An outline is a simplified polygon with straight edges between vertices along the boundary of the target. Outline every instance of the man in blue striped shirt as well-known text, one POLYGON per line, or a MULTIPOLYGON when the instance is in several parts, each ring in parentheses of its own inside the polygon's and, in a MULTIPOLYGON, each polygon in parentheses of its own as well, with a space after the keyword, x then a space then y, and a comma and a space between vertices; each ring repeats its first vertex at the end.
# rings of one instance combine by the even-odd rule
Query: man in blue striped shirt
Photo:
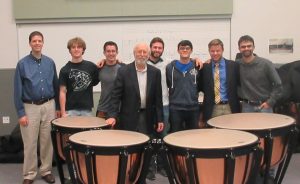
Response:
POLYGON ((51 122, 56 116, 56 104, 54 99, 56 98, 56 103, 58 98, 58 80, 55 63, 52 59, 42 54, 42 49, 44 41, 42 33, 35 31, 29 35, 29 44, 32 50, 31 50, 30 54, 21 59, 18 63, 16 69, 14 81, 14 101, 18 116, 24 147, 23 184, 29 184, 33 182, 37 175, 38 170, 37 155, 37 145, 39 139, 40 156, 41 164, 39 171, 43 179, 48 183, 54 183, 55 179, 51 172, 52 168, 52 162, 53 150, 50 133, 51 129, 51 122))

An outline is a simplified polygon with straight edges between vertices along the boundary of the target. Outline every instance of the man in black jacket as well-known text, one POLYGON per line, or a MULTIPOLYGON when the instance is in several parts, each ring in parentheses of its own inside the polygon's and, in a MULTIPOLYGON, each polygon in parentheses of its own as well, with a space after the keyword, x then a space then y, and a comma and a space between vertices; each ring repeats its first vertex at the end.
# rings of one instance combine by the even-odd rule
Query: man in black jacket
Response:
POLYGON ((162 91, 161 86, 161 75, 160 70, 146 63, 149 57, 150 52, 149 45, 142 43, 135 45, 134 52, 135 61, 119 69, 117 75, 112 92, 111 102, 112 108, 108 114, 107 123, 113 126, 117 123, 117 128, 125 130, 140 132, 151 136, 156 129, 157 133, 162 131, 164 127, 163 118, 162 91), (119 123, 115 122, 117 117, 119 117, 119 123))
POLYGON ((227 114, 240 112, 240 108, 238 96, 237 91, 239 80, 239 66, 236 62, 229 60, 225 59, 223 56, 224 47, 222 41, 218 39, 213 39, 208 45, 209 52, 211 57, 211 62, 206 62, 203 67, 202 87, 204 94, 204 102, 203 100, 204 108, 204 120, 205 122, 211 118, 222 115, 227 114), (215 72, 219 72, 217 77, 215 72))

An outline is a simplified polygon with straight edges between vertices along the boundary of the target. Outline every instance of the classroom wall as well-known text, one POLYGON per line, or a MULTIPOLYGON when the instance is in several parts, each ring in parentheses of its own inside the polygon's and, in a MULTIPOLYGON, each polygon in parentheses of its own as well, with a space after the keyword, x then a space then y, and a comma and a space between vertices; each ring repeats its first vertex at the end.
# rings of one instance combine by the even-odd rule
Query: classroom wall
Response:
MULTIPOLYGON (((300 17, 300 13, 299 9, 300 1, 296 0, 289 0, 285 1, 279 0, 233 0, 233 13, 230 22, 230 31, 228 48, 224 48, 229 51, 228 58, 234 59, 236 54, 238 51, 237 42, 239 37, 245 34, 248 34, 254 37, 256 46, 255 52, 259 55, 270 59, 275 63, 286 63, 300 59, 300 38, 299 34, 300 22, 298 19, 300 17), (268 41, 273 38, 294 38, 294 54, 269 54, 268 49, 268 41)), ((16 23, 13 16, 12 1, 4 0, 0 0, 0 38, 1 42, 0 47, 0 54, 1 58, 0 65, 0 69, 1 75, 5 69, 14 69, 19 58, 24 56, 19 56, 18 37, 18 33, 16 23)), ((2 124, 2 117, 0 117, 0 129, 5 130, 4 132, 9 132, 10 126, 2 124)), ((6 99, 0 103, 2 107, 8 103, 13 103, 12 99, 6 99)), ((0 86, 0 95, 7 91, 2 90, 7 86, 0 86)), ((54 39, 56 38, 51 38, 47 37, 47 39, 54 39)), ((10 111, 14 111, 13 107, 10 111)), ((16 124, 18 122, 11 122, 16 124)), ((207 52, 205 50, 201 52, 207 52)), ((1 113, 5 116, 6 114, 1 113)))
POLYGON ((18 58, 17 32, 15 20, 13 16, 12 5, 12 1, 2 0, 0 0, 0 42, 1 40, 0 47, 0 57, 1 55, 0 64, 0 69, 11 68, 15 68, 18 58))
MULTIPOLYGON (((234 59, 236 52, 238 52, 237 43, 239 37, 245 34, 248 34, 254 37, 256 44, 256 53, 271 60, 276 63, 288 62, 300 59, 300 41, 299 32, 300 22, 297 17, 300 17, 300 11, 297 10, 300 4, 299 0, 290 0, 286 1, 276 0, 266 0, 262 1, 258 0, 233 0, 233 12, 231 20, 231 30, 230 39, 231 59, 234 59), (294 38, 294 54, 268 54, 268 43, 270 38, 294 38)), ((0 52, 2 60, 0 63, 0 68, 14 68, 19 57, 18 52, 17 30, 12 11, 12 1, 0 0, 0 20, 1 24, 0 31, 1 29, 0 39, 2 42, 0 45, 0 52)), ((56 39, 54 38, 46 38, 49 39, 56 39)))
POLYGON ((177 45, 181 40, 186 39, 191 40, 193 44, 193 52, 191 57, 199 57, 206 61, 209 57, 207 50, 207 43, 211 40, 217 37, 221 39, 227 49, 223 53, 226 58, 230 57, 230 18, 223 18, 221 19, 179 20, 140 21, 125 21, 103 22, 87 22, 83 23, 79 22, 63 23, 59 24, 55 23, 39 24, 24 24, 17 27, 18 31, 19 55, 22 56, 26 55, 31 50, 28 46, 28 35, 34 30, 40 30, 45 36, 45 40, 43 52, 52 57, 56 63, 57 70, 61 69, 71 57, 66 45, 69 39, 79 36, 85 40, 87 47, 83 57, 87 60, 95 62, 99 60, 102 56, 103 51, 102 46, 106 41, 111 40, 117 43, 119 52, 118 59, 125 63, 129 63, 134 60, 133 53, 133 47, 139 42, 144 42, 149 43, 154 36, 158 36, 164 39, 165 46, 163 58, 167 63, 174 59, 178 59, 179 55, 177 51, 177 45))
POLYGON ((255 52, 259 55, 267 58, 276 63, 284 63, 294 61, 300 59, 300 33, 299 35, 300 23, 299 19, 300 15, 299 7, 300 5, 300 0, 289 0, 285 1, 279 0, 233 0, 233 13, 231 21, 231 40, 232 58, 234 59, 235 54, 238 50, 237 43, 240 36, 247 34, 253 36, 256 45, 255 52), (268 46, 269 40, 275 38, 294 38, 294 54, 269 54, 268 46))

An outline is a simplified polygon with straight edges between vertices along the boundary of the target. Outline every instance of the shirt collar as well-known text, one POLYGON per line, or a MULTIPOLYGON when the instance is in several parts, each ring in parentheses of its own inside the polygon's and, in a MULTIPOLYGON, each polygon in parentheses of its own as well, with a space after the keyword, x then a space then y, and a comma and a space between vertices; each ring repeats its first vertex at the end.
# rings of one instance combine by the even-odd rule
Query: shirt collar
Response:
POLYGON ((42 56, 41 54, 41 58, 36 58, 32 53, 31 51, 30 54, 30 55, 35 62, 39 64, 40 62, 41 64, 42 56))
MULTIPOLYGON (((219 67, 223 67, 225 64, 225 59, 224 58, 220 58, 222 59, 217 63, 219 63, 219 67)), ((212 64, 213 62, 213 66, 214 68, 216 64, 213 60, 212 64)))

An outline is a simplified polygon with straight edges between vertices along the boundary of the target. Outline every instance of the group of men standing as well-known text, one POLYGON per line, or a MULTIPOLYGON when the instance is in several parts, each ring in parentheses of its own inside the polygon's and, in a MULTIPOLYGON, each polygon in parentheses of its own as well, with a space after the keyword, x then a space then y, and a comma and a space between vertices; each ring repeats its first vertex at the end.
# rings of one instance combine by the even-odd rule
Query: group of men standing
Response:
MULTIPOLYGON (((150 45, 143 43, 136 44, 133 50, 134 61, 126 65, 117 60, 118 48, 117 44, 111 41, 105 43, 103 47, 104 60, 97 64, 84 60, 83 56, 86 46, 82 39, 77 37, 70 40, 67 45, 72 58, 60 71, 59 78, 57 77, 55 64, 52 59, 42 54, 42 48, 44 41, 42 33, 35 31, 29 35, 29 44, 32 50, 30 54, 21 59, 16 67, 15 82, 15 104, 19 118, 24 147, 24 165, 23 170, 24 184, 32 183, 37 174, 37 144, 39 138, 40 144, 40 156, 41 162, 40 173, 45 181, 53 184, 55 180, 51 172, 52 162, 52 147, 50 135, 51 120, 57 117, 64 117, 69 115, 92 116, 93 100, 93 87, 101 81, 101 95, 98 106, 96 116, 103 118, 114 128, 140 132, 148 135, 152 138, 161 138, 169 132, 174 132, 182 130, 199 128, 199 121, 206 121, 210 118, 230 113, 245 112, 272 112, 272 107, 281 96, 282 88, 281 81, 272 63, 266 59, 254 55, 253 51, 255 47, 253 38, 247 35, 240 38, 238 44, 242 58, 234 62, 223 57, 224 46, 221 40, 215 39, 208 44, 208 48, 211 59, 203 63, 197 59, 190 59, 194 48, 190 40, 183 40, 178 43, 177 50, 180 59, 167 62, 162 59, 164 48, 164 41, 157 36, 151 40, 150 45), (204 92, 204 102, 203 120, 200 120, 199 95, 200 90, 204 92)), ((148 179, 156 179, 151 174, 148 179)))

